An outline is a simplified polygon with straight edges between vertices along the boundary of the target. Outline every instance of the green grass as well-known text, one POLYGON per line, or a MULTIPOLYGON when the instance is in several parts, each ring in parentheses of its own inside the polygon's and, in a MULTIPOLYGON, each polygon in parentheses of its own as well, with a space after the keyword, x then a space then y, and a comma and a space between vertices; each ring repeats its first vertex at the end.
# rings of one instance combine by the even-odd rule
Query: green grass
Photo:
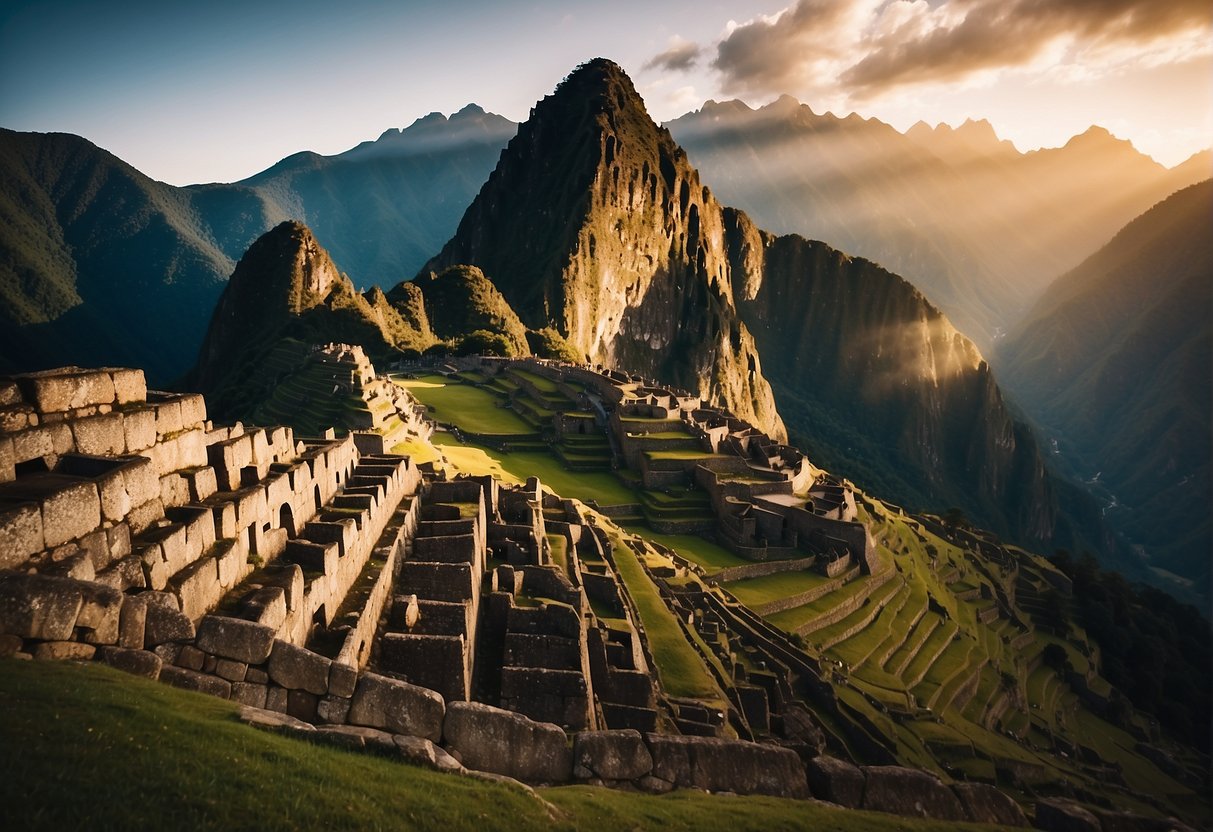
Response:
POLYGON ((394 378, 395 383, 409 390, 417 399, 430 408, 432 417, 438 422, 451 423, 467 433, 501 435, 528 435, 534 433, 534 428, 528 424, 513 411, 499 406, 500 400, 484 389, 465 384, 454 383, 441 376, 431 375, 416 379, 394 378))
POLYGON ((751 562, 733 553, 721 546, 696 535, 686 534, 664 534, 656 532, 646 525, 637 524, 628 527, 629 531, 666 546, 674 550, 687 559, 702 566, 709 574, 724 568, 747 565, 751 562))
POLYGON ((611 538, 616 566, 620 577, 635 604, 655 659, 659 676, 667 692, 675 696, 720 700, 721 695, 698 654, 684 638, 679 624, 660 597, 656 588, 645 573, 631 547, 617 534, 612 534, 611 538))
POLYGON ((923 830, 953 828, 944 824, 831 808, 809 802, 759 797, 722 797, 689 790, 655 796, 582 786, 539 789, 539 800, 517 788, 454 775, 440 774, 368 753, 342 750, 253 729, 235 721, 233 704, 121 674, 98 664, 36 663, 0 660, 0 733, 7 747, 0 759, 0 798, 4 807, 5 828, 27 830, 97 829, 420 830, 584 830, 659 829, 665 832, 696 832, 725 825, 735 830, 923 830))
POLYGON ((727 583, 726 588, 741 601, 749 606, 761 605, 816 588, 830 580, 816 572, 806 571, 795 571, 748 579, 727 583))

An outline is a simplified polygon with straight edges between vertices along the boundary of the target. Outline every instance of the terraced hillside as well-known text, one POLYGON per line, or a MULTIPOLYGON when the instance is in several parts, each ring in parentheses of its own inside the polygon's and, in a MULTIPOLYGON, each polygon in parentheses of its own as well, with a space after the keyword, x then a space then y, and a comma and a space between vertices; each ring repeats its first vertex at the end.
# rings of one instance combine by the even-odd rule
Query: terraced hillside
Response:
MULTIPOLYGON (((1198 786, 1202 761, 1177 747, 1158 755, 1156 726, 1130 709, 1099 673, 1100 657, 1082 630, 1060 614, 1069 580, 1046 560, 974 530, 930 516, 908 516, 899 508, 856 492, 858 517, 875 541, 875 557, 826 575, 818 559, 771 548, 777 559, 757 564, 728 547, 713 528, 714 506, 689 471, 700 470, 717 456, 702 447, 683 421, 622 416, 592 390, 512 365, 395 380, 424 402, 444 429, 433 435, 432 460, 453 473, 494 474, 507 480, 538 476, 547 488, 584 504, 613 543, 611 566, 626 586, 654 649, 654 663, 674 703, 683 695, 688 708, 723 707, 729 732, 757 737, 786 728, 798 718, 786 703, 763 720, 748 709, 744 691, 773 671, 794 681, 783 694, 807 707, 825 745, 859 760, 911 764, 954 779, 993 782, 1023 799, 1055 792, 1148 813, 1160 811, 1205 816, 1208 810, 1198 786), (583 470, 569 445, 593 441, 599 470, 583 470)), ((752 474, 731 474, 733 480, 759 479, 752 474)))

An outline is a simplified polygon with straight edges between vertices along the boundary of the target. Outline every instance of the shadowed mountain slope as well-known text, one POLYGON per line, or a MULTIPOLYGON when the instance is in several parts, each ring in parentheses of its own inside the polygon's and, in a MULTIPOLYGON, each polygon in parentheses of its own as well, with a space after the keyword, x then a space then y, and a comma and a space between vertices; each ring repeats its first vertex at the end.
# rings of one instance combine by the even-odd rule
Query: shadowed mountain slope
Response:
POLYGON ((1191 579, 1197 591, 1208 591, 1213 534, 1210 523, 1213 399, 1213 252, 1207 240, 1213 211, 1213 180, 1177 192, 1127 225, 1108 245, 1058 280, 1048 290, 1019 329, 1009 336, 1002 355, 1007 383, 1056 435, 1060 447, 1086 478, 1093 478, 1115 503, 1107 516, 1146 550, 1152 565, 1191 579))

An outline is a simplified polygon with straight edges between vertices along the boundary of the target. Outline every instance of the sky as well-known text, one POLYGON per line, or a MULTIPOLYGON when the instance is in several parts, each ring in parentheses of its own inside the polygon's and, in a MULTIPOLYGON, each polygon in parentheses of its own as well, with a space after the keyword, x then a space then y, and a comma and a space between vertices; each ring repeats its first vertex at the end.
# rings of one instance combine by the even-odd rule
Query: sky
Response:
POLYGON ((7 0, 0 6, 0 126, 15 130, 75 132, 155 178, 174 184, 241 180, 302 149, 332 155, 435 111, 449 114, 472 102, 519 122, 573 67, 593 57, 611 57, 631 75, 653 118, 664 122, 713 100, 739 98, 756 107, 788 93, 817 111, 876 117, 903 131, 921 119, 932 125, 984 118, 1021 150, 1058 146, 1096 123, 1169 167, 1213 144, 1213 4, 1205 0, 672 0, 487 2, 483 0, 231 2, 7 0))

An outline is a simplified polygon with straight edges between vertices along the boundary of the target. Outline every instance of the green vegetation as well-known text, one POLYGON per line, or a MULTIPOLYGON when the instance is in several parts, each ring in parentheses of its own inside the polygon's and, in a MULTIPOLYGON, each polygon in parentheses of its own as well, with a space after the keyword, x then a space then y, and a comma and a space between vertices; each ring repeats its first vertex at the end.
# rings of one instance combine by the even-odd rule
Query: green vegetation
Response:
POLYGON ((646 525, 628 525, 628 530, 647 539, 664 545, 676 551, 685 558, 703 567, 709 574, 724 568, 747 565, 751 562, 734 554, 730 551, 697 535, 685 534, 665 534, 654 531, 646 525))
POLYGON ((438 422, 456 424, 460 429, 470 433, 490 435, 528 435, 533 433, 533 429, 511 410, 499 405, 499 400, 490 393, 478 387, 451 381, 440 375, 428 375, 417 379, 395 377, 392 381, 408 390, 431 410, 431 416, 438 422))
POLYGON ((831 580, 816 572, 808 571, 794 571, 736 581, 726 584, 727 589, 748 606, 757 606, 816 588, 831 580))
POLYGON ((633 548, 617 533, 611 533, 611 539, 615 562, 619 575, 635 604, 653 652, 661 682, 667 691, 674 696, 719 700, 723 697, 705 667, 699 653, 693 649, 684 636, 680 625, 660 597, 656 589, 645 573, 633 548))
POLYGON ((98 664, 38 663, 0 660, 0 732, 9 748, 0 758, 0 793, 7 828, 27 830, 96 829, 296 829, 375 830, 528 829, 581 830, 659 829, 674 832, 699 832, 725 823, 732 829, 930 830, 941 825, 877 814, 833 809, 807 802, 755 797, 722 797, 683 791, 660 797, 580 786, 540 789, 539 800, 520 789, 476 779, 438 773, 365 752, 348 751, 257 730, 234 720, 235 705, 119 673, 98 664))

